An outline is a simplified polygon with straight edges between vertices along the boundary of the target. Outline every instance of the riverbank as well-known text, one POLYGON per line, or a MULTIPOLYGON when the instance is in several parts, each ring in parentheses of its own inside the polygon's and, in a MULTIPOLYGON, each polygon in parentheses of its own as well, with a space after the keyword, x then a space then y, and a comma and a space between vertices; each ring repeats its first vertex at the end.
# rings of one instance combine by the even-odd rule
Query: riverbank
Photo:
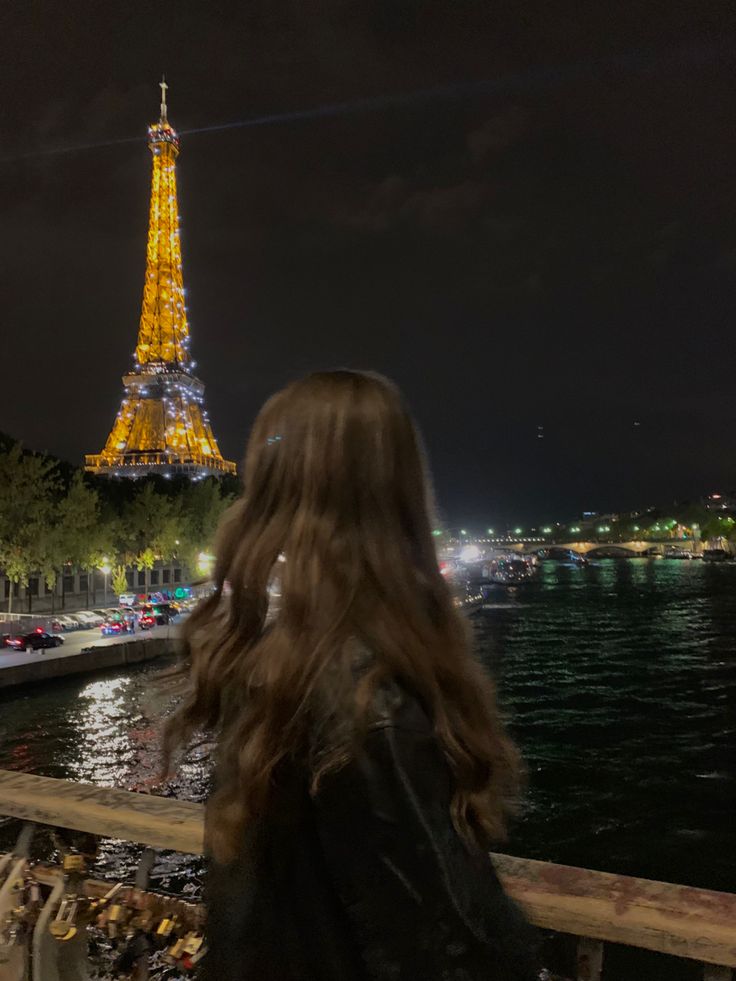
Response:
POLYGON ((57 679, 105 671, 149 661, 175 653, 176 647, 175 633, 167 631, 162 635, 127 639, 114 643, 87 647, 77 653, 63 653, 63 647, 44 654, 39 652, 27 655, 24 663, 4 663, 0 659, 0 690, 30 685, 37 685, 57 679))

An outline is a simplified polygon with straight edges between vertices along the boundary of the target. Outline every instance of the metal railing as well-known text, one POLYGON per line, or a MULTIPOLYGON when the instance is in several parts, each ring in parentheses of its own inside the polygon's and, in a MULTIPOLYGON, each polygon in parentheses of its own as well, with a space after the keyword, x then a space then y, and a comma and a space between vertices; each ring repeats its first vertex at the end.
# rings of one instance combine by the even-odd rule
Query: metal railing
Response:
MULTIPOLYGON (((702 963, 704 981, 732 981, 736 960, 736 895, 496 854, 492 856, 506 891, 523 907, 532 923, 543 929, 578 937, 578 981, 598 981, 601 976, 605 942, 623 944, 702 963)), ((48 825, 141 843, 157 849, 168 849, 191 854, 203 853, 203 805, 21 773, 0 770, 0 814, 48 825)))
POLYGON ((214 472, 235 474, 237 470, 235 463, 225 460, 221 457, 202 453, 170 454, 163 452, 151 452, 141 451, 129 454, 93 454, 85 456, 85 469, 89 471, 107 470, 135 471, 138 467, 142 471, 150 467, 169 467, 172 472, 187 472, 189 468, 206 468, 214 472))

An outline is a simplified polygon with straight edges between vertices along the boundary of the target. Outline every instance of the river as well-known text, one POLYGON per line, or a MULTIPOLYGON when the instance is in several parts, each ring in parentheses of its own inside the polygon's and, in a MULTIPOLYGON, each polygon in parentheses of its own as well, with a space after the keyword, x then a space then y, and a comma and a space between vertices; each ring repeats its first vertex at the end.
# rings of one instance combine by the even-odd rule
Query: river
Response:
MULTIPOLYGON (((736 567, 684 560, 601 560, 580 568, 544 561, 538 581, 513 596, 500 594, 472 619, 477 652, 497 678, 499 696, 527 762, 529 783, 523 814, 504 849, 514 854, 620 873, 736 892, 736 567)), ((166 695, 152 696, 152 677, 161 669, 150 665, 122 673, 58 682, 0 698, 0 766, 109 786, 134 787, 155 774, 158 760, 154 719, 160 715, 166 695)), ((186 857, 166 855, 154 873, 155 885, 199 892, 199 864, 186 857)), ((207 786, 207 759, 188 760, 173 791, 180 796, 201 801, 207 786)), ((104 845, 100 864, 108 873, 133 870, 138 851, 111 841, 104 845)), ((8 842, 14 825, 0 819, 0 847, 8 842)), ((674 967, 668 978, 691 976, 674 967)), ((647 977, 661 976, 653 967, 647 977)))

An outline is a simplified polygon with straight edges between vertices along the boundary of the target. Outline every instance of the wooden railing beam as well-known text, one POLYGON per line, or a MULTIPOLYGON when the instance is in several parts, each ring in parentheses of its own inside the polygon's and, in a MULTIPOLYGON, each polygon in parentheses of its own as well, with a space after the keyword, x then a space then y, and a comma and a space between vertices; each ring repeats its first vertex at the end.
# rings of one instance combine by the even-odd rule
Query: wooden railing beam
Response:
POLYGON ((193 854, 203 854, 203 805, 150 795, 94 786, 16 772, 0 770, 0 814, 73 830, 86 831, 96 835, 138 842, 159 849, 168 849, 193 854))
MULTIPOLYGON (((600 941, 629 945, 730 968, 736 967, 736 895, 500 855, 492 856, 505 889, 523 907, 532 922, 541 928, 600 941)), ((0 814, 191 854, 203 853, 203 805, 153 796, 0 770, 0 814)), ((706 981, 731 981, 727 973, 705 974, 706 981)), ((592 946, 588 952, 588 963, 593 963, 592 946)))
POLYGON ((506 890, 524 908, 532 922, 545 929, 616 943, 634 946, 712 964, 736 967, 736 894, 725 893, 501 855, 493 855, 494 861, 506 890))

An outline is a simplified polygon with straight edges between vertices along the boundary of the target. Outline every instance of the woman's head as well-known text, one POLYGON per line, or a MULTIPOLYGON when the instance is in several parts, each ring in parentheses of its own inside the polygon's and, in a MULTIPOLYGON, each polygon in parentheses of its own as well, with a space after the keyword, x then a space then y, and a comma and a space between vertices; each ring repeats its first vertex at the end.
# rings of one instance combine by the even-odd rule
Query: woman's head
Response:
MULTIPOLYGON (((265 404, 253 425, 245 458, 244 493, 222 524, 215 568, 215 595, 193 613, 186 630, 190 659, 191 689, 166 732, 168 750, 200 727, 218 730, 221 762, 218 790, 211 802, 210 843, 219 858, 233 853, 244 826, 265 808, 280 764, 298 757, 308 764, 310 739, 338 718, 356 737, 369 717, 373 695, 383 680, 397 680, 415 692, 432 717, 457 783, 453 815, 459 829, 469 837, 500 836, 507 800, 515 789, 516 763, 495 712, 492 689, 469 653, 465 628, 438 567, 431 532, 432 503, 423 453, 414 423, 396 387, 380 376, 348 370, 316 373, 285 387, 265 404), (269 588, 277 579, 280 595, 277 612, 269 618, 269 588), (371 653, 358 678, 355 672, 355 645, 371 653)), ((312 771, 313 783, 345 759, 345 752, 324 756, 312 771)))
POLYGON ((225 579, 248 571, 244 587, 252 586, 254 552, 263 560, 258 582, 269 576, 279 553, 287 555, 286 578, 297 579, 306 599, 316 601, 329 582, 338 588, 344 603, 348 589, 365 585, 362 577, 382 572, 388 553, 404 573, 407 567, 436 569, 430 535, 428 489, 423 457, 416 429, 396 387, 379 376, 351 371, 315 373, 290 385, 272 397, 261 410, 252 428, 245 459, 245 493, 235 519, 234 536, 221 548, 218 570, 225 579))

